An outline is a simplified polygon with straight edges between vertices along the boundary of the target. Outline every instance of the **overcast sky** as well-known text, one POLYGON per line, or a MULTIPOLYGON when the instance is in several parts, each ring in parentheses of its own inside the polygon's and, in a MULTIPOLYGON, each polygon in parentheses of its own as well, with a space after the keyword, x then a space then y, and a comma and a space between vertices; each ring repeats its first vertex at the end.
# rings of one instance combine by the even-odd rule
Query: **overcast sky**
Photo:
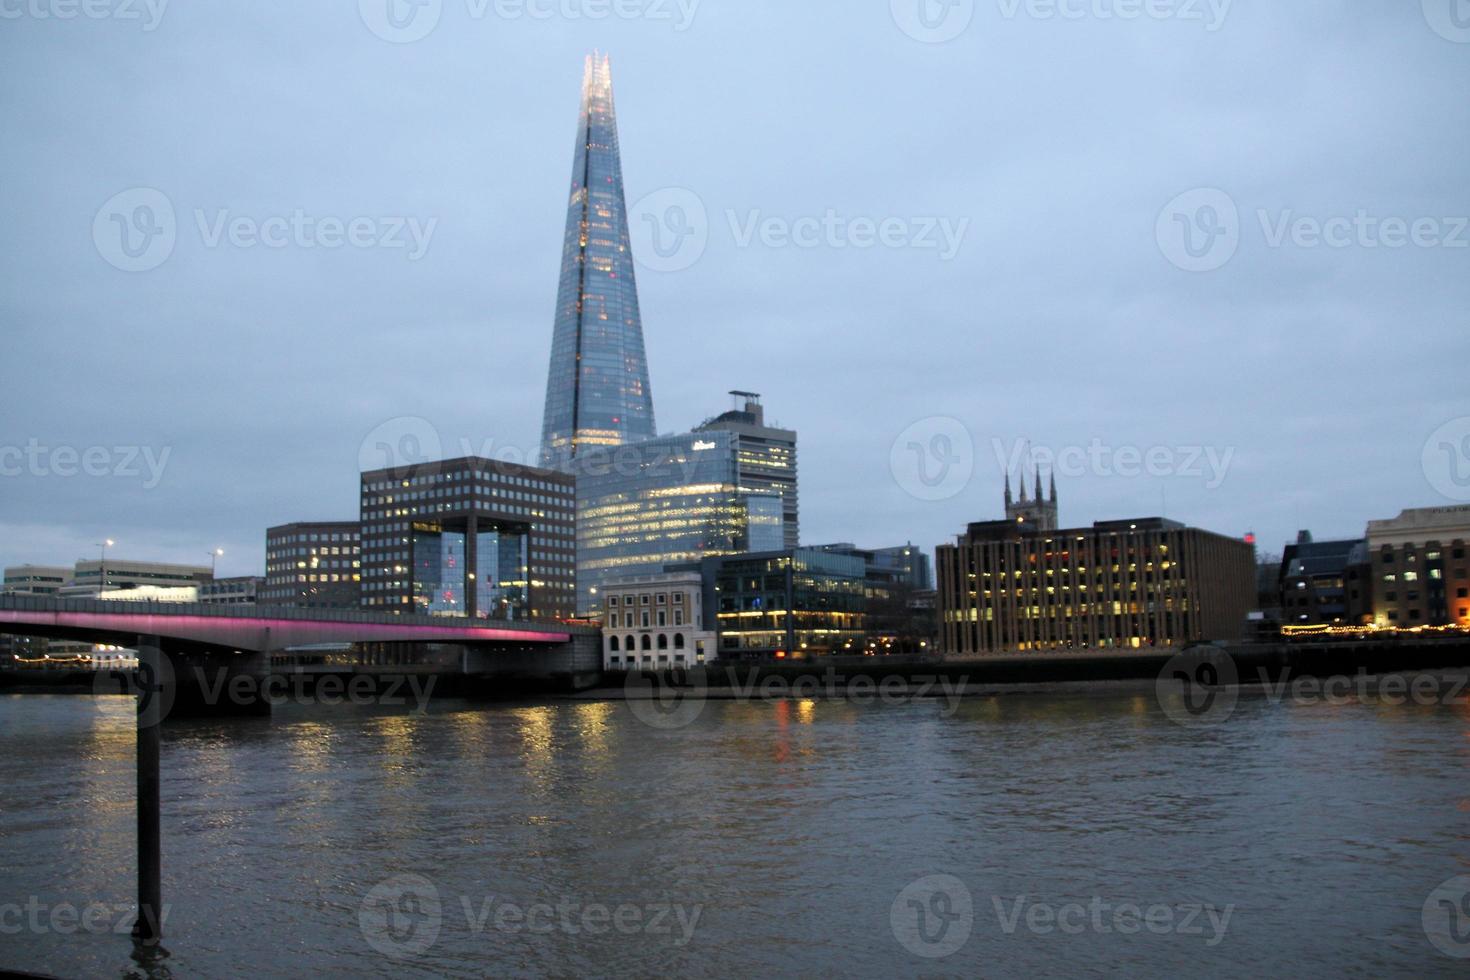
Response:
POLYGON ((1362 534, 1366 520, 1470 499, 1470 11, 1445 2, 1068 0, 1065 17, 1043 2, 876 0, 607 0, 445 0, 312 3, 0 0, 1 246, 4 250, 0 562, 73 562, 112 536, 117 557, 201 562, 222 546, 221 575, 262 572, 264 527, 293 520, 355 518, 358 469, 385 434, 443 448, 534 453, 539 434, 582 62, 593 47, 611 52, 655 409, 661 432, 683 430, 728 406, 728 388, 763 392, 769 417, 800 432, 803 541, 934 545, 1000 510, 1002 460, 1025 442, 1056 455, 1064 523, 1159 513, 1235 536, 1254 529, 1271 551, 1304 526, 1323 536, 1362 534))

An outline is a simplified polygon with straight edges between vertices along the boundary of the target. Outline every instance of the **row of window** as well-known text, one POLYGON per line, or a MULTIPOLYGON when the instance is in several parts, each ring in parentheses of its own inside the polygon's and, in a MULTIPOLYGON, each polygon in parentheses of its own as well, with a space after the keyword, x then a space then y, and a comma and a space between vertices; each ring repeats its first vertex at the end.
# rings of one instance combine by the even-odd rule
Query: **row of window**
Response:
MULTIPOLYGON (((655 605, 664 605, 671 601, 676 604, 683 602, 684 596, 683 592, 674 592, 672 595, 661 593, 655 595, 654 601, 655 605)), ((618 606, 620 602, 619 597, 614 594, 606 598, 609 606, 618 606)), ((628 595, 622 598, 622 605, 634 606, 634 596, 628 595)), ((649 605, 650 599, 649 594, 643 594, 637 597, 641 605, 649 605)))
MULTIPOLYGON (((645 634, 640 637, 628 636, 621 640, 617 635, 608 636, 608 651, 617 652, 621 648, 630 651, 640 648, 644 651, 654 649, 655 642, 650 634, 645 634)), ((670 639, 668 634, 659 633, 656 639, 656 649, 665 650, 670 648, 670 639)), ((675 650, 681 650, 686 648, 686 642, 684 634, 676 632, 673 636, 672 646, 675 650)))

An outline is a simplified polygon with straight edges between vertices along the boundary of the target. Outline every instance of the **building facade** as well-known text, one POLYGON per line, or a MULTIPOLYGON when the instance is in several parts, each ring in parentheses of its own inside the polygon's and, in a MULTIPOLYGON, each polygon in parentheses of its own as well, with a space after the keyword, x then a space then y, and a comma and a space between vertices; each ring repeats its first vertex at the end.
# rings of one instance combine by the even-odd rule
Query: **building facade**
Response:
POLYGON ((1406 510, 1394 519, 1369 521, 1367 532, 1367 549, 1373 576, 1373 624, 1382 628, 1410 628, 1455 625, 1470 627, 1470 563, 1465 554, 1470 535, 1470 505, 1457 506, 1406 510))
POLYGON ((667 565, 698 561, 710 556, 755 550, 780 549, 784 540, 783 498, 770 492, 742 491, 739 460, 740 440, 734 432, 715 430, 662 437, 616 448, 588 450, 572 467, 576 477, 577 509, 577 609, 587 614, 599 607, 598 592, 611 578, 661 573, 667 565))
POLYGON ((259 596, 265 587, 266 578, 254 576, 239 576, 237 577, 217 578, 201 584, 199 588, 198 601, 204 604, 235 605, 258 605, 259 596))
POLYGON ((575 480, 570 474, 476 457, 365 472, 361 477, 362 605, 375 611, 512 620, 557 620, 571 617, 575 604, 575 480))
POLYGON ((714 658, 715 633, 705 628, 703 581, 699 571, 682 571, 663 574, 624 577, 609 581, 601 594, 603 631, 604 667, 611 669, 661 669, 702 664, 714 658))
POLYGON ((1279 592, 1276 607, 1280 609, 1283 625, 1293 626, 1322 625, 1357 626, 1370 622, 1373 614, 1371 571, 1366 541, 1362 539, 1315 541, 1310 531, 1299 532, 1296 542, 1284 548, 1278 576, 1279 592))
POLYGON ((361 565, 359 524, 355 521, 299 522, 269 528, 266 533, 266 573, 264 586, 257 591, 257 602, 261 605, 280 607, 340 609, 356 608, 360 605, 361 565))
POLYGON ((608 57, 594 55, 586 61, 563 247, 542 431, 541 462, 550 468, 562 468, 588 447, 611 446, 653 438, 656 432, 624 193, 610 63, 608 57))
POLYGON ((98 598, 101 593, 145 587, 165 588, 194 587, 211 579, 214 575, 208 566, 130 560, 109 557, 104 559, 77 561, 70 582, 59 591, 59 596, 65 598, 98 598))
POLYGON ((732 433, 736 470, 736 485, 744 496, 775 496, 781 499, 782 537, 776 548, 797 549, 800 540, 797 453, 797 435, 795 431, 767 425, 759 393, 731 391, 737 405, 732 410, 707 420, 695 429, 695 433, 732 433))
POLYGON ((706 609, 713 613, 719 660, 754 660, 815 659, 830 655, 862 655, 865 650, 865 564, 861 558, 806 549, 794 549, 708 558, 702 564, 706 609))
POLYGON ((4 571, 3 594, 12 595, 31 595, 35 596, 58 595, 64 587, 71 582, 74 568, 61 566, 24 565, 6 567, 4 571))
POLYGON ((938 547, 936 554, 941 650, 948 654, 987 654, 1014 651, 1140 649, 1240 638, 1256 598, 1254 550, 1248 543, 1155 517, 1097 523, 1090 528, 1045 531, 1018 520, 973 523, 955 543, 938 547))

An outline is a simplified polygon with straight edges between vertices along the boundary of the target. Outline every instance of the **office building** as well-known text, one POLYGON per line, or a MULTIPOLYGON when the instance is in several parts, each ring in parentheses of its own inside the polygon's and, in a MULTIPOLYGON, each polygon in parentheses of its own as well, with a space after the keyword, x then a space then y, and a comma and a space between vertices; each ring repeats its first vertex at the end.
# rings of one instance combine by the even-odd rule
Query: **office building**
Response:
POLYGON ((766 425, 760 393, 741 391, 730 391, 734 404, 732 409, 705 421, 694 429, 695 433, 727 432, 733 435, 738 490, 744 495, 773 495, 781 498, 782 538, 778 548, 793 549, 799 545, 799 510, 797 464, 797 435, 795 431, 766 425))
POLYGON ((349 609, 359 607, 361 574, 358 521, 332 521, 328 522, 299 522, 269 528, 266 533, 266 583, 257 593, 258 605, 295 608, 349 609))
POLYGON ((612 578, 661 573, 666 565, 697 561, 713 555, 782 548, 785 538, 784 497, 762 489, 741 487, 740 436, 729 430, 713 430, 662 437, 616 448, 589 450, 574 464, 577 498, 577 609, 587 614, 598 607, 597 591, 612 578))
POLYGON ((95 560, 81 560, 76 563, 69 583, 61 588, 58 595, 63 598, 98 598, 100 594, 147 587, 162 588, 195 587, 212 578, 212 571, 208 566, 142 561, 106 557, 95 560))
POLYGON ((361 474, 362 605, 375 611, 512 620, 570 618, 575 608, 575 481, 570 474, 481 458, 465 458, 368 472, 361 474))
POLYGON ((198 601, 204 604, 229 605, 257 605, 260 594, 265 588, 266 578, 254 576, 239 576, 237 577, 216 578, 199 585, 198 601))
POLYGON ((1008 519, 971 524, 955 543, 938 547, 936 555, 941 650, 948 654, 987 654, 1004 652, 1159 648, 1213 640, 1233 640, 1242 637, 1249 611, 1256 605, 1256 572, 1253 546, 1245 542, 1159 518, 1096 522, 1092 527, 1045 531, 1028 520, 1008 519))
POLYGON ((1362 539, 1315 541, 1308 530, 1299 531, 1297 540, 1284 549, 1279 568, 1279 595, 1276 605, 1281 611, 1283 625, 1295 626, 1316 625, 1362 625, 1371 621, 1373 611, 1371 572, 1366 541, 1362 539))
POLYGON ((654 416, 624 193, 610 63, 606 56, 593 55, 586 62, 565 230, 543 421, 541 460, 547 467, 562 468, 588 448, 642 441, 656 436, 654 416))
POLYGON ((936 637, 935 606, 932 578, 928 557, 922 550, 910 545, 878 549, 860 549, 850 542, 817 546, 812 550, 858 558, 864 562, 865 623, 868 652, 881 655, 922 654, 932 652, 936 637))
POLYGON ((716 639, 714 632, 705 628, 703 579, 699 570, 685 570, 662 574, 624 577, 610 580, 601 593, 604 655, 604 667, 611 669, 660 669, 701 664, 713 659, 716 639))
POLYGON ((1370 521, 1367 528, 1367 549, 1373 576, 1373 625, 1385 628, 1410 628, 1454 625, 1470 627, 1470 563, 1465 554, 1470 534, 1470 505, 1443 507, 1405 510, 1394 519, 1370 521))
POLYGON ((17 566, 6 567, 4 571, 3 594, 41 596, 58 595, 65 586, 71 582, 74 571, 72 567, 25 564, 17 566))
POLYGON ((702 564, 706 609, 713 612, 719 660, 811 659, 831 655, 862 655, 865 651, 865 564, 861 558, 806 549, 794 549, 708 558, 702 564))

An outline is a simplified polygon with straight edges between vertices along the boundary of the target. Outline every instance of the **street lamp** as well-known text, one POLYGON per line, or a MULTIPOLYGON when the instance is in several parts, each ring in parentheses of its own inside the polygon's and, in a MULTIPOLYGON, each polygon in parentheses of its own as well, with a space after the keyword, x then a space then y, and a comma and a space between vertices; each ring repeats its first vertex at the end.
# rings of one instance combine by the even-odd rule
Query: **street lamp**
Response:
POLYGON ((223 556, 224 552, 222 548, 215 548, 209 553, 211 558, 211 578, 213 579, 216 574, 216 563, 218 557, 223 556))
POLYGON ((99 598, 102 591, 106 589, 105 564, 105 559, 106 549, 116 544, 113 539, 107 538, 102 542, 96 543, 100 550, 99 585, 99 598))

